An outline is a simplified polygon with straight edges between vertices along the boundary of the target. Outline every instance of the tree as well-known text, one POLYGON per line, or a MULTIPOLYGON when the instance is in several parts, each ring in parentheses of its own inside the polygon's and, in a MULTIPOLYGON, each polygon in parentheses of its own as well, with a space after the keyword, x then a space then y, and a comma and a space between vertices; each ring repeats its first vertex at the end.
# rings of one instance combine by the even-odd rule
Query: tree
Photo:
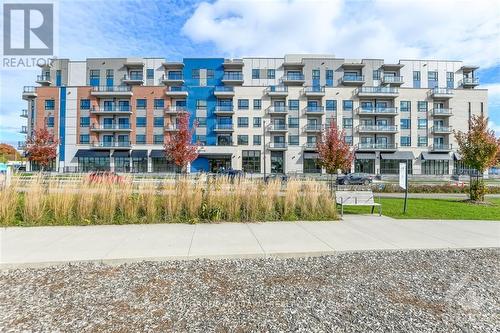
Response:
POLYGON ((34 131, 33 135, 27 140, 26 147, 26 153, 28 161, 34 162, 40 165, 42 171, 52 162, 56 159, 57 155, 57 149, 58 141, 55 137, 53 133, 46 128, 41 128, 34 131))
POLYGON ((166 137, 166 142, 164 146, 166 157, 170 158, 176 165, 180 167, 183 173, 187 173, 187 165, 198 157, 198 145, 192 143, 192 136, 194 132, 194 128, 190 130, 189 123, 189 114, 185 113, 178 116, 177 121, 178 131, 173 133, 166 137))
POLYGON ((319 156, 319 165, 326 169, 326 172, 330 175, 335 173, 339 170, 345 170, 350 169, 354 158, 354 153, 350 146, 346 143, 344 130, 339 131, 336 124, 333 121, 322 134, 320 139, 317 143, 317 148, 319 156))
POLYGON ((2 143, 0 143, 0 161, 4 162, 11 161, 20 160, 21 158, 20 154, 17 151, 14 147, 8 144, 2 143))
POLYGON ((493 130, 488 129, 488 119, 482 115, 478 116, 473 116, 469 121, 469 129, 467 132, 457 131, 453 131, 459 147, 458 151, 461 156, 463 161, 466 166, 475 170, 475 175, 470 174, 470 200, 475 201, 484 201, 484 197, 486 190, 482 178, 482 174, 490 167, 496 163, 499 146, 493 130))

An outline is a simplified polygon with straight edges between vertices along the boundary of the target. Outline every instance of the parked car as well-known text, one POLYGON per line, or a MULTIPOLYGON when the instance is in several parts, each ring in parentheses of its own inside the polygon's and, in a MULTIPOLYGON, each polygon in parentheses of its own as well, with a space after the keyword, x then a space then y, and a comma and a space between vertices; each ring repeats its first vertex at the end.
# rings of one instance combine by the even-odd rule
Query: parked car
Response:
POLYGON ((373 180, 373 176, 370 175, 365 173, 349 173, 351 174, 342 175, 337 177, 336 184, 339 185, 367 185, 371 184, 373 180))
POLYGON ((97 171, 90 173, 87 177, 88 181, 92 183, 122 183, 123 181, 123 177, 119 175, 114 172, 108 171, 97 171))
POLYGON ((287 182, 288 178, 288 176, 284 174, 270 174, 265 177, 264 180, 266 183, 270 181, 279 180, 284 183, 287 182))

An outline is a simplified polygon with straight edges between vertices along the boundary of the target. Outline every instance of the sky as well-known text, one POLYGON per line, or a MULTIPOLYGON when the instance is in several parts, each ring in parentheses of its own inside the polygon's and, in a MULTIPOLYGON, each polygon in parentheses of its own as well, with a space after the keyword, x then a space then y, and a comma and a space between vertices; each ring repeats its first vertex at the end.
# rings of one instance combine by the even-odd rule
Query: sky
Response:
MULTIPOLYGON (((389 62, 396 62, 400 59, 422 59, 461 60, 465 63, 481 66, 476 76, 480 78, 480 89, 489 89, 488 104, 491 128, 500 136, 500 0, 474 0, 470 1, 452 0, 341 0, 317 1, 313 0, 237 1, 222 0, 208 1, 180 0, 58 0, 59 21, 57 31, 59 42, 58 57, 79 60, 94 57, 161 57, 173 61, 188 57, 207 57, 282 56, 287 53, 309 53, 332 54, 340 58, 381 58, 389 62)), ((26 102, 20 98, 23 86, 32 85, 40 69, 30 70, 0 71, 0 141, 16 145, 25 136, 17 133, 26 120, 19 117, 20 111, 26 108, 26 102)))

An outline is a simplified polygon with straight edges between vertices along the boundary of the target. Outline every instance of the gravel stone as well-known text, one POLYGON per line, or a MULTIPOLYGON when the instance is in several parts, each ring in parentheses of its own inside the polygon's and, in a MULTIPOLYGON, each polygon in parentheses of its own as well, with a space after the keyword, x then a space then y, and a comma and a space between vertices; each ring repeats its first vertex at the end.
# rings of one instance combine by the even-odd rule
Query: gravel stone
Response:
POLYGON ((468 250, 430 250, 353 252, 324 257, 170 261, 160 262, 145 262, 116 265, 90 263, 68 264, 42 268, 16 269, 0 272, 0 331, 65 332, 127 331, 160 332, 274 332, 278 331, 319 332, 500 332, 500 292, 499 277, 500 249, 472 249, 468 250))

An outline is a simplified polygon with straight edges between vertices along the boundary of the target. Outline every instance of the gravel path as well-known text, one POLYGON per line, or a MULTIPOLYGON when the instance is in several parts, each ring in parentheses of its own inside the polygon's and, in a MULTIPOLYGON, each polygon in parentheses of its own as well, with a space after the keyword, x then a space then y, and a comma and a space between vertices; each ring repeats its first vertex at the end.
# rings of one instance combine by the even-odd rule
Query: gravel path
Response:
POLYGON ((345 253, 327 257, 282 259, 206 260, 137 263, 112 266, 101 264, 75 264, 36 269, 21 269, 0 272, 0 331, 58 331, 85 332, 108 331, 245 332, 249 331, 354 332, 500 332, 500 294, 499 275, 500 249, 474 250, 371 252, 345 253))

